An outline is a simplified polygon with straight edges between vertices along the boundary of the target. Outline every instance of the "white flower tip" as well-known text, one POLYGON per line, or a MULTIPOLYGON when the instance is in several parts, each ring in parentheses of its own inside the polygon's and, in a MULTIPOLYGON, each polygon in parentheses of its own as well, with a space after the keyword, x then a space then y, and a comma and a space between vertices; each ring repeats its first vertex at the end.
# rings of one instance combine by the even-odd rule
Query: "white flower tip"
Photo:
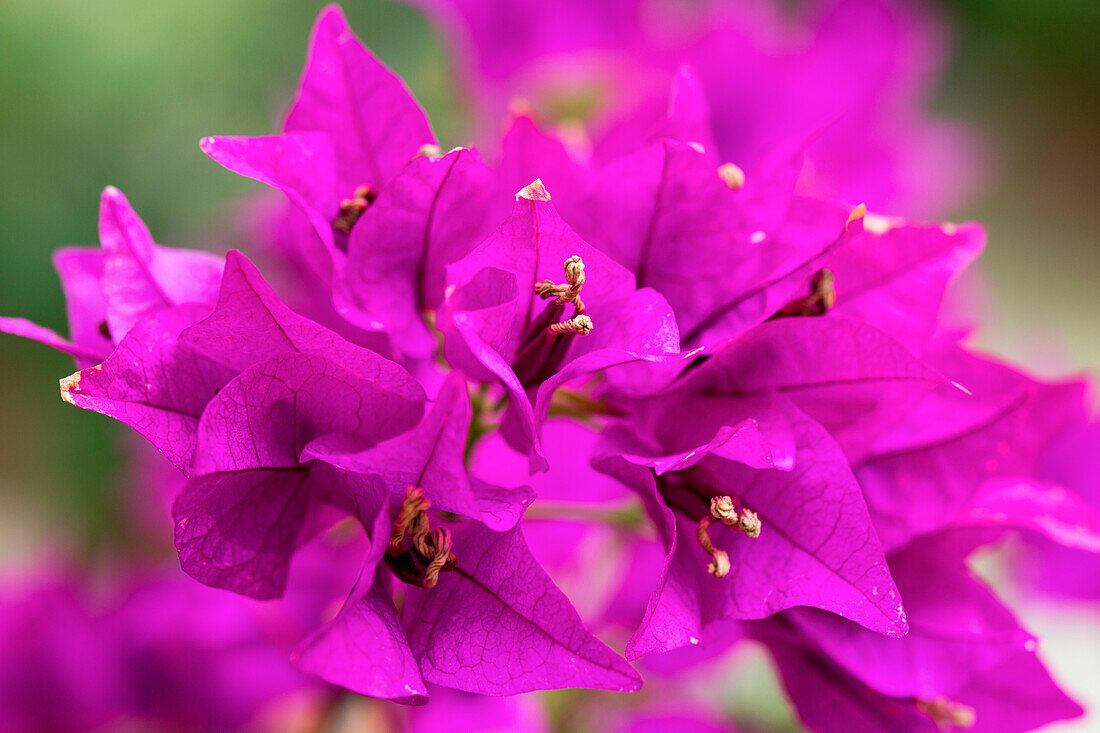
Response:
POLYGON ((550 201, 552 198, 540 179, 537 179, 516 194, 517 201, 521 198, 533 201, 550 201))
POLYGON ((871 233, 880 235, 901 227, 905 225, 905 220, 897 217, 891 217, 870 213, 866 213, 864 217, 864 229, 871 233))
POLYGON ((81 377, 81 372, 77 372, 62 379, 59 381, 61 398, 67 403, 75 405, 73 393, 79 391, 79 385, 81 377))
POLYGON ((732 162, 728 162, 718 167, 718 175, 726 184, 730 189, 737 190, 741 189, 745 183, 745 175, 742 169, 732 162))

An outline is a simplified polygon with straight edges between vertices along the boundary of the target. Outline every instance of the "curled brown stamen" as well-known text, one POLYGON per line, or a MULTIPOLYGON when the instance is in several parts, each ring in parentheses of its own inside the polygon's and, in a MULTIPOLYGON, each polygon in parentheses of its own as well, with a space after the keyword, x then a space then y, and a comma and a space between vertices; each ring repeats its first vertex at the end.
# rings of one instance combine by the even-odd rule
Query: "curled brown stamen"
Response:
POLYGON ((727 526, 742 532, 749 538, 755 538, 760 535, 761 523, 757 514, 746 508, 738 509, 735 500, 727 495, 713 496, 710 501, 710 515, 702 517, 697 526, 697 539, 704 550, 712 558, 706 569, 715 577, 722 578, 730 572, 731 565, 728 553, 715 547, 708 533, 709 527, 716 520, 727 526))
POLYGON ((713 520, 711 516, 705 516, 700 521, 697 527, 697 537, 700 544, 711 557, 711 561, 707 567, 708 572, 718 579, 724 577, 729 573, 731 566, 728 554, 724 551, 716 548, 708 535, 708 529, 713 520))
POLYGON ((406 490, 405 498, 398 513, 387 548, 391 568, 403 581, 429 589, 434 587, 438 582, 440 572, 455 566, 457 559, 452 552, 453 539, 449 529, 442 527, 431 530, 427 513, 432 504, 420 487, 410 486, 406 490))
POLYGON ((542 299, 556 298, 555 305, 562 306, 572 304, 574 308, 574 316, 566 321, 550 325, 549 330, 551 334, 574 333, 585 335, 594 327, 591 318, 586 315, 586 308, 579 295, 585 281, 585 267, 581 257, 573 255, 562 264, 566 275, 566 283, 556 283, 550 280, 545 280, 535 285, 535 292, 542 299))
POLYGON ((736 504, 730 496, 712 496, 710 504, 711 516, 727 526, 735 528, 752 538, 758 537, 761 529, 761 523, 757 514, 746 508, 737 509, 736 504))
POLYGON ((395 522, 387 550, 390 555, 395 556, 402 554, 407 548, 405 541, 406 534, 410 535, 411 543, 415 546, 419 538, 428 532, 428 520, 426 512, 431 508, 431 502, 419 487, 409 486, 395 522))
POLYGON ((593 323, 588 315, 580 314, 560 323, 550 324, 549 329, 550 333, 554 334, 569 333, 577 333, 581 335, 586 335, 593 329, 593 323))
POLYGON ((450 531, 445 528, 438 528, 420 537, 417 546, 417 551, 426 558, 430 560, 425 570, 421 585, 427 589, 431 589, 437 584, 440 572, 447 567, 453 567, 456 563, 457 559, 451 551, 452 545, 452 537, 450 531))

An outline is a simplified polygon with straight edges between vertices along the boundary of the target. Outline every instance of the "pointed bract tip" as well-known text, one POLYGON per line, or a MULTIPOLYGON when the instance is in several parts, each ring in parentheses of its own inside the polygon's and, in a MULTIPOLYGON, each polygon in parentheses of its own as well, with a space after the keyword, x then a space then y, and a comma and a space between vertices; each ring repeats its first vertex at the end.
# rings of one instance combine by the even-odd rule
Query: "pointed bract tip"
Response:
POLYGON ((75 401, 72 393, 78 390, 81 377, 81 372, 77 372, 59 380, 60 392, 61 398, 67 403, 75 405, 75 401))
POLYGON ((347 27, 346 17, 341 5, 338 3, 327 3, 318 14, 316 22, 318 25, 322 22, 338 22, 345 27, 347 27))
POLYGON ((866 215, 866 204, 860 204, 853 209, 847 220, 846 225, 847 226, 858 220, 863 219, 866 215))
POLYGON ((537 179, 516 194, 516 199, 524 198, 533 201, 551 201, 551 196, 540 179, 537 179))

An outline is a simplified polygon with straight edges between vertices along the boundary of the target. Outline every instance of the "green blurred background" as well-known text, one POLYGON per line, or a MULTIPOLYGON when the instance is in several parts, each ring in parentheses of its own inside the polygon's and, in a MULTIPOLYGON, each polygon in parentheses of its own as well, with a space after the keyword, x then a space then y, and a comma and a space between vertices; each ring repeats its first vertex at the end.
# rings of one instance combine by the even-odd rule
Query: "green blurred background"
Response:
MULTIPOLYGON (((321 0, 53 0, 0 0, 0 314, 23 316, 65 332, 63 300, 49 258, 60 244, 95 244, 98 193, 107 183, 121 187, 162 243, 201 246, 203 234, 230 220, 234 197, 259 187, 223 171, 199 152, 198 139, 206 134, 260 134, 274 130, 296 84, 311 24, 321 0)), ((992 305, 980 343, 1048 374, 1100 367, 1096 286, 1100 260, 1100 3, 1095 0, 941 0, 937 5, 954 29, 953 52, 934 101, 935 111, 970 123, 985 143, 987 168, 981 191, 951 218, 982 220, 991 234, 984 262, 992 305)), ((101 548, 120 536, 112 505, 120 468, 112 446, 117 427, 99 416, 74 409, 58 400, 57 379, 73 371, 71 361, 40 346, 3 335, 0 348, 0 566, 30 557, 53 545, 101 548)), ((353 27, 382 59, 404 77, 426 109, 444 143, 463 143, 466 125, 450 86, 451 68, 439 40, 416 11, 393 3, 347 0, 345 8, 353 27)))

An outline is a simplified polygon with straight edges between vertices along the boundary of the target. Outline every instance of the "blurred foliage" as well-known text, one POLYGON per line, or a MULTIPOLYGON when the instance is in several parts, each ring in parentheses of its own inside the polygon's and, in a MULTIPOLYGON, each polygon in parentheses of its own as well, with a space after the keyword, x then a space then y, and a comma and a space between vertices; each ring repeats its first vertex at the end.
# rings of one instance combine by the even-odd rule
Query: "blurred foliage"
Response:
MULTIPOLYGON (((233 198, 259 187, 221 170, 198 151, 197 141, 206 134, 259 134, 275 131, 293 91, 305 52, 308 31, 321 0, 102 0, 98 2, 0 0, 0 211, 0 314, 24 316, 64 332, 64 305, 50 263, 50 251, 64 244, 95 244, 98 192, 109 183, 124 190, 161 243, 202 247, 204 234, 230 218, 233 198)), ((1017 322, 1028 313, 1083 312, 1087 315, 1060 331, 1075 344, 1075 363, 1100 364, 1093 335, 1095 320, 1090 280, 1098 262, 1096 121, 1100 82, 1100 4, 1094 0, 940 0, 941 9, 955 25, 956 51, 937 99, 939 110, 974 122, 989 139, 993 174, 988 194, 958 213, 990 222, 989 268, 1008 319, 992 329, 994 342, 1011 348, 1017 322)), ((13 528, 31 532, 39 542, 56 542, 76 529, 90 546, 117 535, 111 498, 118 495, 119 464, 113 448, 114 425, 100 416, 78 411, 58 400, 56 379, 72 371, 71 361, 40 346, 0 336, 0 538, 0 558, 14 549, 13 528)), ((377 55, 404 77, 428 111, 445 144, 462 142, 465 126, 450 84, 451 64, 422 16, 409 8, 388 2, 345 1, 350 23, 377 55)), ((207 244, 220 250, 235 243, 221 238, 207 244)))
MULTIPOLYGON (((0 177, 0 314, 24 316, 65 333, 64 303, 49 258, 56 246, 95 243, 98 194, 108 183, 122 188, 161 243, 200 246, 214 222, 228 218, 233 200, 257 186, 220 169, 200 152, 197 141, 206 134, 261 134, 276 131, 293 92, 306 51, 309 29, 323 3, 298 0, 105 0, 101 2, 0 0, 0 177)), ((49 529, 37 539, 57 545, 80 529, 91 544, 117 535, 110 497, 119 496, 120 465, 112 446, 117 427, 101 417, 72 409, 57 398, 57 379, 73 371, 71 361, 40 346, 5 336, 0 341, 0 402, 5 414, 0 437, 0 536, 8 535, 28 512, 49 529)), ((448 63, 420 14, 397 4, 351 2, 345 7, 351 23, 367 44, 405 79, 428 110, 443 140, 460 139, 462 122, 449 89, 448 63)), ((0 539, 0 556, 19 548, 0 539)), ((235 243, 221 239, 209 246, 220 250, 235 243)))
POLYGON ((984 182, 980 193, 957 212, 955 218, 982 221, 990 236, 981 266, 989 281, 992 307, 978 342, 1050 376, 1074 369, 1100 370, 1100 340, 1097 336, 1095 274, 1100 268, 1100 191, 1094 182, 1100 165, 1100 42, 1100 4, 1094 0, 942 0, 937 4, 952 30, 952 57, 941 80, 936 106, 939 110, 972 126, 985 149, 984 182))

